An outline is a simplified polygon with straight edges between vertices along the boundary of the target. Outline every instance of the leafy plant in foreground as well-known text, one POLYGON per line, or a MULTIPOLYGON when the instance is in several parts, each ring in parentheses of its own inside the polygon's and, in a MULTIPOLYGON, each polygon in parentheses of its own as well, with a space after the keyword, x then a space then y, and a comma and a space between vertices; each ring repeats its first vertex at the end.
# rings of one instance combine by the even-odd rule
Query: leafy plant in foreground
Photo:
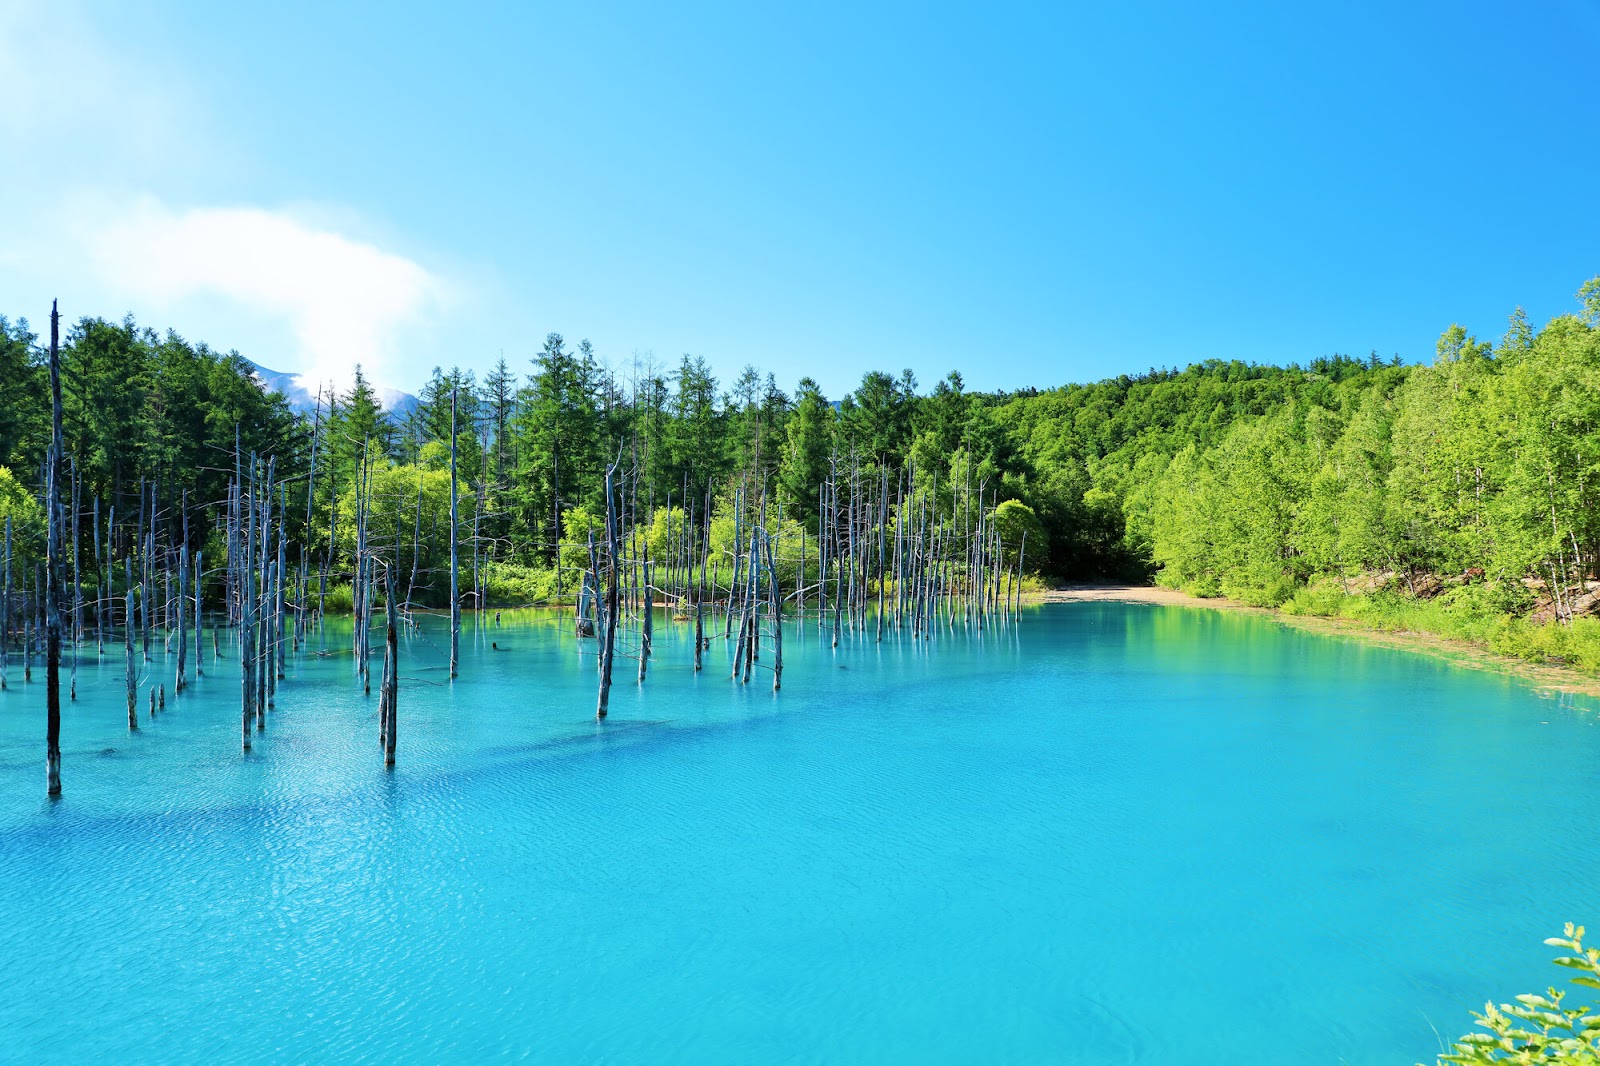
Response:
MULTIPOLYGON (((1478 1026, 1488 1031, 1469 1033, 1453 1044, 1450 1053, 1440 1055, 1438 1062, 1470 1066, 1488 1063, 1532 1064, 1537 1063, 1589 1064, 1600 1066, 1600 1005, 1582 1008, 1562 1006, 1565 993, 1551 986, 1544 995, 1528 994, 1516 996, 1514 1004, 1487 1004, 1484 1013, 1473 1012, 1478 1026)), ((1573 952, 1555 959, 1554 964, 1581 971, 1571 983, 1600 990, 1600 949, 1583 947, 1584 927, 1566 923, 1563 937, 1548 938, 1544 943, 1573 952)))

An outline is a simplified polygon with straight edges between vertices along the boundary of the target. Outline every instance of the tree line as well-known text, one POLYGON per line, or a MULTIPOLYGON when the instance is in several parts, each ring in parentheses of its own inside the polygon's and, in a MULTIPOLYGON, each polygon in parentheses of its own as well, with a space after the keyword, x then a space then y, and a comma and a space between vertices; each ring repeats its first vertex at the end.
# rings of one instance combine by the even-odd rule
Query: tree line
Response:
MULTIPOLYGON (((221 558, 221 512, 239 453, 275 456, 288 533, 337 582, 352 571, 361 478, 419 602, 447 601, 450 428, 454 427, 465 588, 479 601, 517 603, 571 593, 554 582, 567 551, 576 572, 587 533, 604 513, 606 471, 616 464, 631 509, 672 521, 732 525, 735 500, 768 500, 800 528, 818 531, 819 489, 837 469, 906 486, 924 505, 951 517, 981 501, 1010 545, 1027 535, 1029 567, 1054 578, 1146 580, 1277 604, 1319 581, 1378 576, 1420 591, 1445 578, 1491 585, 1506 603, 1544 593, 1558 618, 1583 610, 1600 543, 1596 491, 1600 436, 1600 279, 1580 290, 1581 309, 1535 329, 1519 310, 1499 342, 1481 342, 1454 325, 1441 337, 1433 365, 1333 356, 1283 367, 1219 360, 1045 390, 970 392, 957 371, 923 390, 912 373, 867 372, 852 392, 831 401, 809 377, 789 391, 753 366, 723 384, 700 357, 619 366, 553 332, 524 367, 500 362, 480 381, 471 370, 437 368, 404 418, 390 417, 358 367, 352 388, 322 394, 307 413, 263 389, 246 359, 135 324, 85 317, 66 331, 61 347, 63 431, 77 498, 105 503, 103 539, 115 557, 160 514, 167 544, 179 536, 221 558), (179 534, 178 500, 189 500, 187 534, 179 534)), ((24 320, 0 320, 0 513, 12 515, 20 552, 43 535, 38 506, 51 430, 44 350, 24 320)))
POLYGON ((1388 368, 1310 382, 1262 415, 1230 425, 1213 443, 1189 442, 1124 497, 1128 540, 1146 546, 1165 583, 1276 606, 1318 582, 1356 589, 1386 582, 1417 596, 1470 587, 1481 606, 1516 612, 1538 601, 1547 617, 1566 622, 1591 608, 1600 537, 1600 278, 1580 288, 1581 312, 1561 315, 1537 330, 1519 308, 1499 341, 1482 341, 1454 325, 1441 336, 1432 365, 1388 368))

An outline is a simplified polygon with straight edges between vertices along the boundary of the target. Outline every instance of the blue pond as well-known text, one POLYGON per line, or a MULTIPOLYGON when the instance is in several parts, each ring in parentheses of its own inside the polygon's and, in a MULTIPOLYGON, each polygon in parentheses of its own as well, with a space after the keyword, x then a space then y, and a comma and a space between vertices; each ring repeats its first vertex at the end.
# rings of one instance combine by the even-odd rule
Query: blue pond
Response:
MULTIPOLYGON (((696 677, 685 632, 661 621, 650 676, 641 688, 622 659, 609 720, 595 723, 593 650, 552 617, 526 614, 467 628, 460 681, 446 681, 443 622, 430 618, 403 650, 398 767, 385 772, 377 744, 376 702, 353 682, 348 622, 318 635, 324 653, 298 656, 251 754, 239 752, 238 682, 229 648, 197 684, 133 734, 126 729, 120 654, 80 664, 80 698, 64 712, 64 799, 44 800, 42 676, 0 695, 0 1056, 18 1062, 468 1061, 524 1056, 550 1062, 1414 1063, 1469 1027, 1468 1009, 1558 979, 1542 941, 1568 919, 1600 927, 1600 719, 1589 705, 1418 656, 1289 630, 1261 617, 1135 605, 1081 604, 1035 608, 1010 627, 943 631, 931 641, 848 636, 836 650, 812 626, 787 626, 784 691, 730 685, 721 639, 696 677)), ((150 675, 170 682, 172 661, 158 654, 150 675)))

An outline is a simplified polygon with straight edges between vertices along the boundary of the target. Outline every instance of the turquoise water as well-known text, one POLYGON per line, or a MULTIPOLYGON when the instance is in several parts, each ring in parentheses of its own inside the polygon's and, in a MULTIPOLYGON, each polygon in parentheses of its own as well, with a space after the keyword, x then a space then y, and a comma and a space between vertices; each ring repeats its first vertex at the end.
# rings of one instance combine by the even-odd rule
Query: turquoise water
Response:
POLYGON ((347 626, 324 634, 330 655, 296 661, 253 753, 238 751, 238 681, 227 659, 134 735, 125 729, 120 657, 85 667, 64 724, 64 799, 44 800, 42 680, 0 696, 0 1057, 21 1062, 467 1061, 520 1055, 550 1062, 716 1062, 1413 1063, 1469 1027, 1468 1008, 1556 980, 1542 941, 1568 919, 1600 926, 1600 718, 1591 707, 1418 656, 1284 629, 1266 619, 1177 608, 1082 603, 1037 609, 1009 629, 829 646, 810 628, 787 627, 784 691, 729 686, 720 639, 697 677, 681 627, 658 626, 657 655, 642 689, 621 662, 609 721, 593 721, 594 667, 561 626, 523 619, 466 633, 461 680, 445 682, 443 627, 434 621, 404 649, 398 767, 386 773, 377 744, 376 705, 352 681, 347 626))

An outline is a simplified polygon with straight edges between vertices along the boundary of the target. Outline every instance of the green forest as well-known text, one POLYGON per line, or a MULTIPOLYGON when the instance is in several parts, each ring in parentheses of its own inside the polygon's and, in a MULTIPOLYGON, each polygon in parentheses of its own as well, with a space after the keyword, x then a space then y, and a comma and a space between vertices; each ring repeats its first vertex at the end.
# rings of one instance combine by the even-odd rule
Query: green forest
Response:
MULTIPOLYGON (((1595 604, 1600 521, 1600 278, 1582 285, 1575 310, 1536 329, 1518 309, 1503 337, 1488 342, 1449 326, 1430 365, 1336 355, 1284 367, 1218 360, 1042 390, 969 392, 958 371, 924 389, 911 373, 868 372, 854 391, 833 401, 806 377, 786 392, 774 375, 749 367, 732 382, 717 381, 703 359, 686 355, 668 372, 614 369, 585 340, 573 345, 554 332, 524 367, 501 362, 480 381, 471 371, 436 369, 403 421, 388 418, 367 380, 298 414, 281 395, 264 393, 244 358, 124 320, 83 317, 62 334, 63 428, 87 559, 105 542, 117 558, 151 510, 154 526, 219 560, 225 551, 218 519, 239 452, 275 456, 291 538, 337 581, 352 570, 354 482, 364 460, 393 531, 422 602, 447 600, 449 462, 453 424, 464 540, 470 541, 471 587, 488 607, 547 602, 572 593, 557 577, 558 550, 577 552, 603 507, 605 468, 618 460, 634 511, 681 522, 728 522, 735 500, 768 502, 815 535, 819 486, 836 466, 900 484, 946 515, 979 501, 1014 548, 1027 531, 1026 569, 1052 581, 1147 581, 1304 613, 1339 614, 1472 636, 1530 656, 1555 656, 1596 668, 1574 626, 1595 604)), ((0 513, 12 518, 19 554, 41 541, 43 476, 51 426, 46 346, 24 318, 0 321, 0 513)))

